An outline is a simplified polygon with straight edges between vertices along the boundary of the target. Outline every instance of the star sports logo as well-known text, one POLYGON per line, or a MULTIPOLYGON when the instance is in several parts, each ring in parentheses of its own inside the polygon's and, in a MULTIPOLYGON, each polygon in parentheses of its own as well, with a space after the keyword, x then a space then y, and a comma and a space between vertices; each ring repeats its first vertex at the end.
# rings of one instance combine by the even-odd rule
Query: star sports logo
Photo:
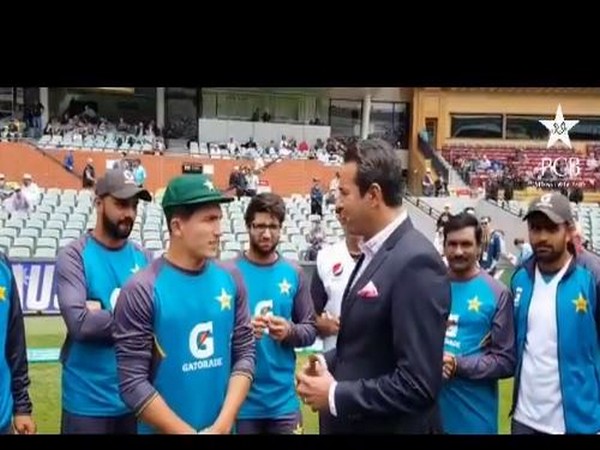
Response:
POLYGON ((549 136, 546 149, 554 148, 554 151, 541 158, 540 165, 534 170, 534 186, 543 189, 558 189, 574 187, 583 187, 584 182, 579 177, 581 173, 580 160, 573 150, 569 135, 569 131, 579 123, 579 120, 566 120, 563 114, 562 107, 559 103, 556 112, 554 120, 542 120, 538 121, 549 131, 549 136), (561 142, 567 149, 558 145, 561 142))

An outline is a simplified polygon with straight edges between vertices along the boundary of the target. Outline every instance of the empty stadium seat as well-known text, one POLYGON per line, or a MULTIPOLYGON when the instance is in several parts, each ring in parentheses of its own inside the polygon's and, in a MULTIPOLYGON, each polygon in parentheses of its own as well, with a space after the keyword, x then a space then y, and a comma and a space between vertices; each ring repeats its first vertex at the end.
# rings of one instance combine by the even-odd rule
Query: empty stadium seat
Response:
POLYGON ((32 256, 35 258, 55 258, 56 256, 56 250, 55 248, 43 247, 38 247, 35 251, 34 255, 32 256))
POLYGON ((8 251, 8 257, 11 258, 28 258, 32 256, 31 251, 31 249, 26 247, 11 247, 8 251))

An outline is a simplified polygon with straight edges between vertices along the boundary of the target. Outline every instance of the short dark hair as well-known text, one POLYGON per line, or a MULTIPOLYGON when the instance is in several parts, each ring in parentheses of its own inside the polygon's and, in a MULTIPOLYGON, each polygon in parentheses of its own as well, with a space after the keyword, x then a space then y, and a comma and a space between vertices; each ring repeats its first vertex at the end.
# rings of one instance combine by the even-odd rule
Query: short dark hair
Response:
POLYGON ((214 203, 195 203, 191 204, 172 206, 165 209, 164 212, 169 233, 172 231, 171 226, 171 221, 174 217, 178 217, 186 221, 199 210, 205 207, 214 203))
POLYGON ((471 227, 474 228, 476 242, 479 246, 482 242, 482 238, 483 232, 480 223, 476 217, 472 214, 464 211, 456 215, 451 216, 444 226, 443 230, 444 242, 445 242, 449 233, 471 227))
POLYGON ((522 238, 515 238, 513 243, 514 243, 515 247, 516 246, 520 244, 524 244, 525 242, 526 241, 522 238))
POLYGON ((257 213, 268 213, 278 219, 280 224, 284 223, 286 210, 285 208, 285 204, 281 196, 273 193, 262 193, 254 196, 251 200, 245 212, 244 220, 246 224, 249 228, 257 213))
POLYGON ((379 139, 367 139, 365 140, 358 140, 350 143, 344 156, 344 163, 356 163, 357 169, 355 181, 359 189, 360 195, 364 196, 371 185, 376 183, 380 186, 384 203, 389 207, 396 207, 401 205, 404 191, 404 180, 402 174, 402 164, 398 154, 386 141, 379 139))

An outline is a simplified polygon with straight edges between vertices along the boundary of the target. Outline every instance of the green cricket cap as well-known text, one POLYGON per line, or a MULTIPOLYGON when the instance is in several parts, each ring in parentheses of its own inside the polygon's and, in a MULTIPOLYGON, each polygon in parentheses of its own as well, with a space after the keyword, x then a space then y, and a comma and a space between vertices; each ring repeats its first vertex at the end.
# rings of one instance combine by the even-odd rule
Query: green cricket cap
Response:
POLYGON ((229 203, 235 198, 226 196, 218 189, 214 185, 211 179, 205 175, 201 174, 179 175, 169 182, 163 195, 162 204, 163 209, 178 206, 194 204, 223 203, 229 203))

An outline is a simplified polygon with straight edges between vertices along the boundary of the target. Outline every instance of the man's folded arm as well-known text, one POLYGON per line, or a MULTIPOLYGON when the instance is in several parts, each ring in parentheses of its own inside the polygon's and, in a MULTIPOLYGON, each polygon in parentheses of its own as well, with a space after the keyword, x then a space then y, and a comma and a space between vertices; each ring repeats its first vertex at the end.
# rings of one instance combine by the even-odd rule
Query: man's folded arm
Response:
POLYGON ((70 245, 60 251, 57 257, 55 273, 57 297, 61 313, 66 325, 69 337, 77 341, 112 342, 113 322, 112 313, 108 310, 89 310, 86 305, 87 297, 87 289, 82 257, 80 252, 75 245, 70 245))

